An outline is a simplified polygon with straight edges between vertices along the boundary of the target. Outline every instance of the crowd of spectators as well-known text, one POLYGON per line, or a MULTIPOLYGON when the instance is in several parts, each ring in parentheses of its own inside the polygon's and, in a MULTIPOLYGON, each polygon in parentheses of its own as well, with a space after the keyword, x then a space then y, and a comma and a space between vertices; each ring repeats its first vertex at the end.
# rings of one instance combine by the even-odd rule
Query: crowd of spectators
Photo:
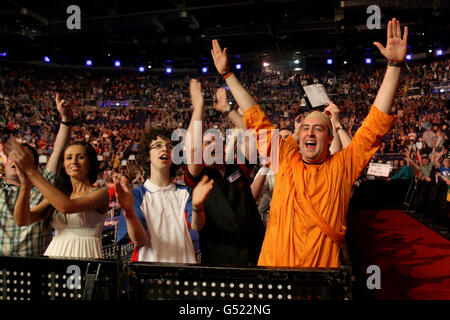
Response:
MULTIPOLYGON (((59 124, 58 113, 53 103, 56 91, 71 104, 77 124, 72 131, 73 140, 89 142, 94 146, 101 162, 101 174, 97 185, 104 186, 111 184, 113 175, 126 175, 135 186, 142 184, 145 170, 135 160, 139 140, 145 129, 151 126, 159 126, 172 129, 188 127, 191 114, 189 98, 189 76, 180 76, 151 73, 144 74, 120 71, 112 72, 54 69, 36 67, 32 68, 22 66, 0 65, 0 150, 10 136, 19 137, 37 149, 44 165, 46 159, 52 153, 56 134, 59 124)), ((441 162, 447 155, 449 136, 448 91, 441 92, 433 90, 436 84, 448 84, 450 69, 450 58, 444 58, 426 63, 418 62, 411 64, 403 76, 395 104, 395 109, 399 120, 392 131, 386 135, 377 155, 398 154, 401 161, 407 153, 418 164, 420 155, 429 159, 433 149, 441 155, 441 162)), ((366 68, 359 71, 328 73, 324 75, 314 75, 290 72, 263 72, 259 73, 243 72, 239 74, 241 81, 279 128, 294 128, 294 118, 306 109, 301 86, 303 81, 319 81, 324 83, 332 100, 340 108, 342 125, 353 135, 366 115, 383 78, 383 68, 366 68)), ((206 102, 205 128, 216 128, 224 130, 232 127, 231 123, 215 111, 212 106, 217 88, 224 85, 220 77, 215 75, 199 75, 206 102)), ((420 171, 413 167, 414 173, 420 175, 420 171)))

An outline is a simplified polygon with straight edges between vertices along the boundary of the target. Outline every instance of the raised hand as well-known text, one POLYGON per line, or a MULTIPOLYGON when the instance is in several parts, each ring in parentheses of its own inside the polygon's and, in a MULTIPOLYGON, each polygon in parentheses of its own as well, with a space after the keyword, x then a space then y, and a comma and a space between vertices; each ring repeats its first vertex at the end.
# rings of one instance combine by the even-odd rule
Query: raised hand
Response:
POLYGON ((330 101, 327 106, 324 110, 325 116, 326 114, 335 125, 336 125, 340 123, 340 110, 334 103, 330 101))
POLYGON ((387 31, 387 43, 385 48, 381 43, 377 42, 372 43, 380 50, 382 55, 386 57, 389 62, 404 62, 407 48, 408 27, 404 26, 404 33, 402 39, 401 33, 400 22, 394 18, 388 22, 387 31))
POLYGON ((215 104, 213 106, 215 110, 219 112, 223 112, 227 110, 229 106, 227 102, 227 94, 225 88, 219 88, 216 93, 217 100, 215 104))
POLYGON ((228 71, 229 71, 229 64, 227 54, 227 48, 226 48, 222 50, 218 42, 218 40, 214 39, 216 40, 212 40, 212 48, 211 53, 214 63, 219 74, 223 74, 228 71))
POLYGON ((14 162, 14 164, 16 167, 17 176, 18 176, 20 183, 23 186, 31 186, 31 183, 27 176, 24 173, 20 168, 17 163, 14 162))
POLYGON ((204 175, 200 181, 195 187, 193 190, 192 199, 192 206, 196 208, 202 208, 204 203, 209 195, 213 187, 214 181, 213 179, 209 179, 208 176, 204 175))
POLYGON ((191 102, 194 109, 203 107, 204 103, 204 99, 203 97, 201 83, 195 79, 191 79, 190 82, 190 90, 191 102))
POLYGON ((61 116, 63 121, 72 121, 73 114, 70 105, 68 105, 64 99, 60 99, 59 93, 56 93, 55 101, 57 108, 57 109, 61 116))
POLYGON ((124 215, 126 216, 131 212, 133 212, 134 197, 133 197, 128 180, 126 178, 124 182, 119 182, 119 180, 116 175, 113 179, 115 193, 116 199, 120 206, 124 211, 124 215))
POLYGON ((32 152, 27 148, 18 143, 15 143, 9 147, 8 160, 13 162, 17 168, 21 169, 23 173, 27 175, 33 173, 36 169, 34 162, 34 156, 32 152))

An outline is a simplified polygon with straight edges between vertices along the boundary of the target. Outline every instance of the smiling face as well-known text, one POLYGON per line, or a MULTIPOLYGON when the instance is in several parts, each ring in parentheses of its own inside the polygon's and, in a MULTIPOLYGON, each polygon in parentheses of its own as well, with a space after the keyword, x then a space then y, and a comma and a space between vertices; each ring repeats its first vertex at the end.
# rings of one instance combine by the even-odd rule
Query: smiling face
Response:
POLYGON ((333 136, 330 132, 329 128, 330 124, 325 115, 320 115, 317 113, 312 113, 304 119, 301 125, 299 137, 300 137, 299 147, 304 161, 308 163, 319 163, 324 161, 327 157, 329 153, 329 149, 333 136))
POLYGON ((64 167, 66 172, 69 177, 75 178, 79 180, 83 180, 87 179, 90 167, 90 163, 88 155, 85 147, 81 145, 71 145, 65 150, 64 157, 64 167))

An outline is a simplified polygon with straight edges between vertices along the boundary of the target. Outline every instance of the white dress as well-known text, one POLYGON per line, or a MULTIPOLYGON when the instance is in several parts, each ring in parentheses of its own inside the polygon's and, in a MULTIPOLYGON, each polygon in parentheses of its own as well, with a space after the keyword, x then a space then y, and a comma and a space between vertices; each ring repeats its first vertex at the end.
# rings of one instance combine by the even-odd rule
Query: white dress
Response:
POLYGON ((96 211, 87 211, 87 212, 64 214, 57 212, 54 213, 52 219, 52 226, 55 230, 55 235, 44 254, 45 256, 54 257, 85 258, 90 258, 97 259, 103 258, 102 247, 102 234, 107 212, 101 214, 96 211))

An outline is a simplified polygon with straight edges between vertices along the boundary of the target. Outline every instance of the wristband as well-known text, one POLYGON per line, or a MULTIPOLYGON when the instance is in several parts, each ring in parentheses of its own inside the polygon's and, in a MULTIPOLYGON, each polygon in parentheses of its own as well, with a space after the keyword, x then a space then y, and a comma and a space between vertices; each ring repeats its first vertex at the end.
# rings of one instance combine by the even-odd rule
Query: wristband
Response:
POLYGON ((405 65, 405 62, 388 62, 388 66, 397 67, 401 67, 405 65))
POLYGON ((225 81, 229 76, 232 76, 230 75, 234 72, 230 71, 228 71, 224 73, 223 72, 222 76, 225 81))
POLYGON ((62 124, 69 126, 74 126, 77 124, 73 121, 61 121, 61 125, 62 124))

